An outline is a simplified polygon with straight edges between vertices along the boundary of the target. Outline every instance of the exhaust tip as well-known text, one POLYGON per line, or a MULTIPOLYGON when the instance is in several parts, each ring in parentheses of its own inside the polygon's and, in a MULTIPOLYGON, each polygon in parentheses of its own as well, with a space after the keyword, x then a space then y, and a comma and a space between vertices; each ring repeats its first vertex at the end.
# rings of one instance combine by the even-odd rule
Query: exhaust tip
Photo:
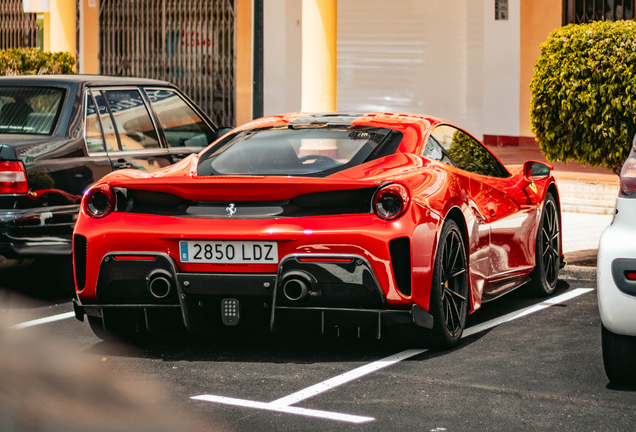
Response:
POLYGON ((309 289, 307 283, 301 279, 293 278, 285 282, 283 286, 283 293, 288 300, 293 301, 299 301, 305 299, 309 294, 309 289))
POLYGON ((152 278, 149 284, 149 291, 155 298, 160 299, 164 299, 170 295, 172 288, 172 283, 170 279, 162 275, 152 278))

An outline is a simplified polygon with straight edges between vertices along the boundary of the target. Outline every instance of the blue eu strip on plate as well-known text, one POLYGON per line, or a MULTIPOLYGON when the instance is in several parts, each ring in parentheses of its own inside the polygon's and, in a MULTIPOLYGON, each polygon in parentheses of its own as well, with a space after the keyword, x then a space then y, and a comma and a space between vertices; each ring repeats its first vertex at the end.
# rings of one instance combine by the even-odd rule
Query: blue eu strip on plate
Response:
POLYGON ((183 240, 180 244, 181 261, 184 262, 185 262, 189 261, 188 248, 188 243, 184 241, 183 240))

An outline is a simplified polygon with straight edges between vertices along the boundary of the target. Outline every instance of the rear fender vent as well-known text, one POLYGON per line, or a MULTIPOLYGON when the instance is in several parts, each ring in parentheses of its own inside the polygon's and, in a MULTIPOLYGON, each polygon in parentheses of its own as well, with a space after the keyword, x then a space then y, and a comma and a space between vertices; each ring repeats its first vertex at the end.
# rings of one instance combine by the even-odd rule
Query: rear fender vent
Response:
POLYGON ((402 295, 409 297, 411 296, 411 260, 410 241, 408 237, 403 237, 401 238, 394 239, 389 242, 389 247, 392 265, 393 273, 397 288, 402 295))
POLYGON ((73 241, 73 254, 75 274, 75 279, 77 290, 80 291, 84 289, 86 280, 87 245, 87 239, 83 236, 75 233, 73 241))

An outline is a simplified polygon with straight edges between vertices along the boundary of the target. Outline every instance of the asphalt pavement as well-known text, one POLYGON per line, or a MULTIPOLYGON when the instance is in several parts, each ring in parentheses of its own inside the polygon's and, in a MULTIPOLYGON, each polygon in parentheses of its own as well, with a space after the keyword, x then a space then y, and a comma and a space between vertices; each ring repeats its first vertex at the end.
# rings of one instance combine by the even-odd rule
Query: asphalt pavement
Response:
MULTIPOLYGON (((302 329, 284 337, 260 333, 225 331, 213 337, 179 335, 142 345, 109 344, 95 338, 87 325, 68 318, 0 333, 0 349, 6 348, 7 338, 24 341, 36 354, 27 357, 46 370, 62 349, 66 358, 78 359, 82 367, 65 374, 83 398, 93 385, 102 396, 105 381, 117 389, 124 384, 129 387, 126 402, 132 408, 143 406, 141 413, 160 412, 179 422, 195 424, 189 429, 206 431, 335 430, 509 431, 514 429, 579 431, 632 430, 635 422, 636 389, 610 386, 604 374, 600 348, 600 324, 594 288, 589 282, 561 281, 554 296, 547 300, 532 298, 519 291, 486 304, 468 319, 466 335, 458 348, 448 351, 426 351, 410 342, 407 331, 382 339, 328 336, 324 339, 302 329), (382 363, 397 355, 406 357, 387 366, 382 363), (289 398, 299 401, 289 405, 279 401, 289 398), (327 417, 332 414, 348 417, 344 420, 327 417), (201 396, 216 398, 211 403, 201 396), (240 407, 235 401, 250 402, 240 407), (359 374, 348 381, 348 374, 359 374), (52 355, 47 349, 57 347, 52 355)), ((3 316, 10 326, 39 318, 65 315, 72 309, 68 303, 20 307, 15 303, 3 308, 3 316)), ((33 381, 11 390, 13 406, 23 398, 29 403, 33 381)), ((45 392, 48 398, 73 403, 62 389, 48 387, 45 392)), ((16 375, 4 363, 0 370, 0 387, 7 391, 7 375, 16 375)), ((99 408, 88 404, 98 421, 109 424, 99 408)), ((148 419, 149 424, 156 424, 154 417, 148 419)), ((180 430, 160 427, 153 430, 180 430)))
POLYGON ((0 389, 0 431, 7 418, 13 421, 21 415, 37 423, 63 425, 65 430, 141 430, 165 431, 376 430, 469 431, 552 430, 574 431, 635 430, 636 388, 610 386, 603 370, 600 339, 600 321, 595 291, 595 255, 600 235, 612 216, 563 212, 563 245, 567 261, 557 291, 550 299, 532 298, 520 290, 491 302, 469 317, 465 336, 457 349, 439 352, 415 345, 408 329, 391 329, 380 341, 364 333, 360 339, 352 335, 319 337, 314 333, 298 328, 284 335, 227 330, 209 337, 181 334, 140 345, 104 343, 95 337, 87 324, 72 319, 70 296, 56 277, 57 265, 50 263, 2 276, 0 298, 4 329, 0 335, 0 389))

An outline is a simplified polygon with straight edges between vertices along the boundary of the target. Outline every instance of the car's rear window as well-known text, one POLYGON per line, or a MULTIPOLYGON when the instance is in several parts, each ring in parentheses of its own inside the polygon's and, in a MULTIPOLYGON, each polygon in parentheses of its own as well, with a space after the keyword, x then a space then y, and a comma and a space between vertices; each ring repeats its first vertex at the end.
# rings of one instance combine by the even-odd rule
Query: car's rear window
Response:
POLYGON ((11 134, 26 134, 51 135, 55 130, 64 99, 65 90, 60 88, 48 87, 16 86, 0 86, 0 133, 11 134))
POLYGON ((317 125, 291 125, 289 126, 242 131, 228 137, 204 153, 199 160, 198 176, 213 175, 290 175, 325 176, 394 152, 402 138, 402 133, 388 129, 372 127, 317 125))

